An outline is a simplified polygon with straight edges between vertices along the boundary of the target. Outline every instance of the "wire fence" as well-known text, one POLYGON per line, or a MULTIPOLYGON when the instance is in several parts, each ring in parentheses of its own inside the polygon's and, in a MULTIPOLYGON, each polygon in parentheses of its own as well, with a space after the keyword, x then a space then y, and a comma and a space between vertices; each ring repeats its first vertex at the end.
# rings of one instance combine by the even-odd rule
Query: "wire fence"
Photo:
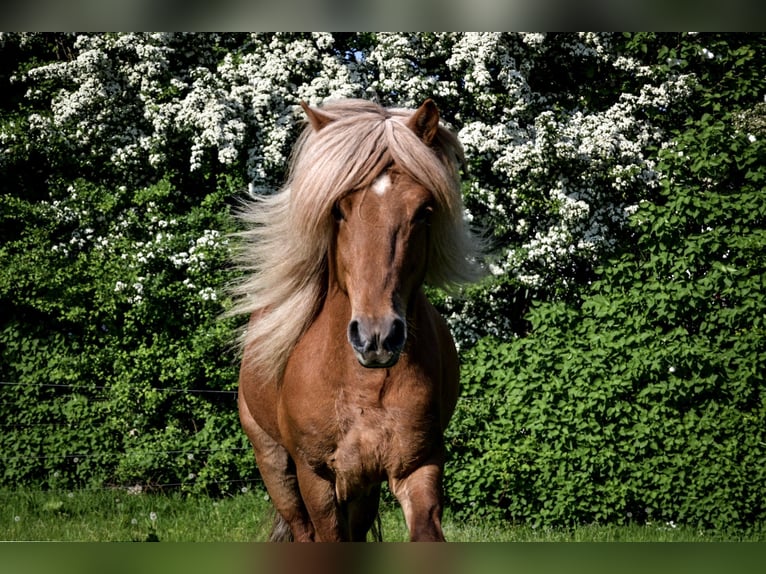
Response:
MULTIPOLYGON (((76 462, 83 459, 92 458, 118 458, 124 456, 122 453, 88 453, 86 452, 63 455, 38 455, 0 456, 0 460, 11 461, 25 459, 37 459, 39 460, 52 459, 58 460, 63 459, 70 459, 76 462)), ((182 455, 187 457, 191 455, 206 454, 217 452, 233 452, 250 451, 250 447, 237 447, 235 448, 219 448, 171 450, 141 450, 142 454, 149 455, 158 455, 162 454, 173 455, 182 455)))
MULTIPOLYGON (((86 385, 80 386, 68 384, 64 384, 42 383, 34 384, 14 382, 0 381, 0 386, 34 387, 35 388, 53 388, 70 389, 82 391, 87 390, 96 390, 109 391, 112 387, 93 385, 86 385)), ((236 397, 238 391, 232 390, 196 389, 148 387, 145 390, 160 392, 194 394, 218 394, 236 397)))

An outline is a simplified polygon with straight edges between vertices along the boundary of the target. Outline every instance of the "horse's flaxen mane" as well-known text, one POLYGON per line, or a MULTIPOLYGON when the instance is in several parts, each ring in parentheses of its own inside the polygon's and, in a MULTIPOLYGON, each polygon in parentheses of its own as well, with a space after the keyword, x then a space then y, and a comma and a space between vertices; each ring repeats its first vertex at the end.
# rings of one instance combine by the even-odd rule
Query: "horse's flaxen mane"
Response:
POLYGON ((266 381, 279 381, 292 348, 311 323, 326 290, 326 259, 334 231, 333 205, 346 194, 369 185, 391 162, 432 191, 436 204, 431 230, 431 242, 426 280, 431 285, 446 288, 475 279, 477 274, 475 241, 464 225, 459 170, 463 158, 461 145, 452 133, 441 126, 430 147, 425 145, 406 124, 413 110, 387 109, 365 100, 344 100, 325 104, 320 111, 334 120, 319 130, 307 125, 295 146, 286 184, 278 194, 260 197, 249 203, 241 214, 249 229, 241 234, 239 263, 247 278, 234 288, 236 304, 230 315, 255 314, 241 340, 266 381))

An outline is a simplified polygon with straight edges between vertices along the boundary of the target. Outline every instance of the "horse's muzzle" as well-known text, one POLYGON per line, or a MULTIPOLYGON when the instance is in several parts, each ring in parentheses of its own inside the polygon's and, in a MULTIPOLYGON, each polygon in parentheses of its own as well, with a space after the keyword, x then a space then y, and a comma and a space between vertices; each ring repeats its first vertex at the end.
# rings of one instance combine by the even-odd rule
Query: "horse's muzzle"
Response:
POLYGON ((362 366, 369 368, 384 368, 393 366, 398 360, 407 338, 406 322, 397 314, 378 320, 360 317, 351 320, 348 327, 348 339, 357 359, 362 366))

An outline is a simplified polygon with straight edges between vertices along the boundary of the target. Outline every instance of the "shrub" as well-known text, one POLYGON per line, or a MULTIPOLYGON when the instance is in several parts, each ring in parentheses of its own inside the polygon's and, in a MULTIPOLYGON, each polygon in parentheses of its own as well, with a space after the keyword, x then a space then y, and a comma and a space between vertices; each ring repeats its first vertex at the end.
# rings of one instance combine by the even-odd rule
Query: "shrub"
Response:
POLYGON ((222 352, 230 338, 232 325, 217 320, 223 308, 229 251, 225 234, 233 229, 225 199, 238 184, 222 180, 219 193, 210 193, 195 206, 166 179, 144 189, 107 188, 80 180, 53 195, 54 199, 29 204, 3 195, 3 220, 21 218, 29 224, 15 240, 7 241, 0 252, 0 298, 8 302, 0 340, 3 344, 2 379, 3 431, 0 442, 4 455, 2 483, 72 486, 97 486, 105 484, 182 485, 187 489, 217 491, 231 489, 230 481, 253 475, 251 452, 240 430, 236 408, 236 368, 231 357, 222 352))
POLYGON ((746 528, 766 520, 766 385, 766 204, 763 200, 766 148, 764 141, 734 128, 730 116, 717 121, 707 114, 681 134, 670 148, 661 153, 663 201, 643 204, 634 217, 635 246, 604 266, 580 305, 540 304, 531 312, 532 335, 505 343, 488 337, 464 355, 464 394, 449 438, 452 457, 448 482, 451 503, 464 516, 475 513, 536 524, 561 525, 596 522, 667 521, 720 529, 746 528))

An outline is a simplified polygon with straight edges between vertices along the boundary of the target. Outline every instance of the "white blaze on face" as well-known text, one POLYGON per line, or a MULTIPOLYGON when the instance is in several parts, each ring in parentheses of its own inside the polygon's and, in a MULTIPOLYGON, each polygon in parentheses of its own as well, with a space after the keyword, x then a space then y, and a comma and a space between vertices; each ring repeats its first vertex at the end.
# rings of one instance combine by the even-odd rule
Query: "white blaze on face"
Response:
POLYGON ((383 196, 388 190, 390 188, 391 182, 390 178, 388 174, 384 172, 373 182, 372 187, 373 191, 379 196, 383 196))

